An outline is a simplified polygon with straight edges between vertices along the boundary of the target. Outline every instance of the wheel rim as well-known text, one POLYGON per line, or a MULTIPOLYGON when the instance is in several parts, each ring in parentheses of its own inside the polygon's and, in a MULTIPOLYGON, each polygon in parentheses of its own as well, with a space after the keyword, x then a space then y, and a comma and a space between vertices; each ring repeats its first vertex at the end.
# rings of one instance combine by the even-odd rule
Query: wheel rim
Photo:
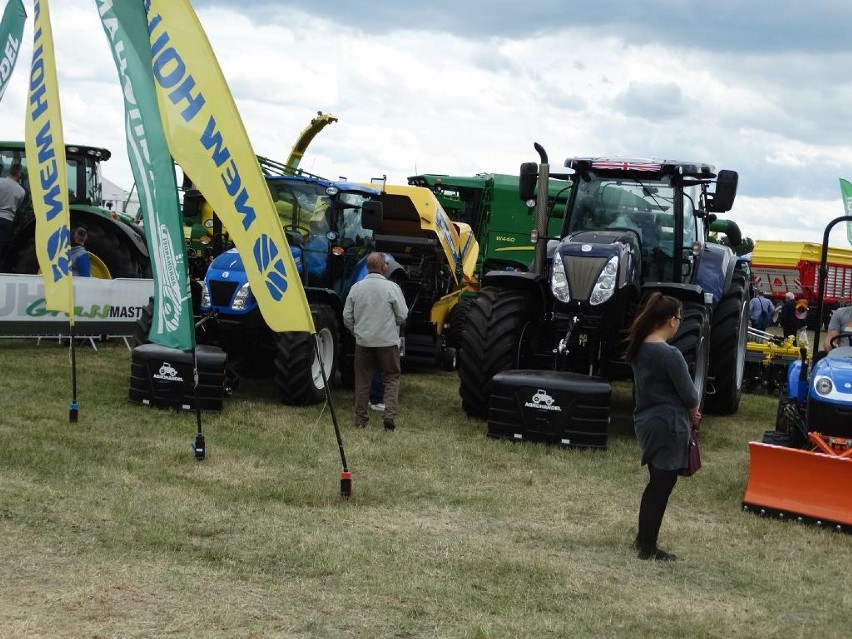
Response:
POLYGON ((740 318, 739 337, 737 347, 736 371, 735 388, 739 391, 742 387, 744 377, 745 361, 747 348, 748 330, 748 316, 746 312, 747 305, 744 302, 741 309, 740 318))
MULTIPOLYGON (((332 332, 327 328, 323 328, 316 335, 318 342, 319 351, 325 371, 326 378, 328 377, 331 370, 333 370, 334 344, 332 332)), ((324 382, 319 359, 315 356, 313 360, 312 369, 312 376, 313 382, 316 388, 324 388, 324 382)))
POLYGON ((708 353, 706 331, 701 334, 696 345, 695 360, 695 373, 694 384, 699 398, 703 398, 706 386, 708 363, 708 353))

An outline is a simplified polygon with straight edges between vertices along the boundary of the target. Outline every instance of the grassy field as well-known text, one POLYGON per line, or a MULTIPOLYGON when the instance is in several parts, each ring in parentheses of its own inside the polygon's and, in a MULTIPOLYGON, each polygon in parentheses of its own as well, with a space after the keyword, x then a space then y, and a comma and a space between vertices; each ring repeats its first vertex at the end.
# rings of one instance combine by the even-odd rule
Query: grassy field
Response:
POLYGON ((122 344, 78 349, 80 423, 69 425, 70 371, 67 349, 54 344, 0 341, 0 568, 0 637, 453 637, 472 639, 530 637, 849 637, 852 626, 852 536, 761 518, 740 511, 748 470, 747 441, 773 425, 775 399, 748 395, 736 417, 704 419, 702 472, 677 484, 661 533, 661 545, 683 559, 670 565, 638 561, 631 548, 638 502, 646 477, 632 432, 629 386, 617 386, 609 451, 593 452, 487 440, 484 423, 463 416, 454 374, 434 371, 404 376, 397 431, 386 434, 375 417, 367 430, 352 429, 352 394, 338 389, 334 397, 355 485, 350 501, 339 499, 339 457, 328 410, 320 406, 295 409, 277 404, 270 380, 245 380, 220 415, 204 415, 209 458, 196 463, 189 446, 195 431, 195 415, 146 409, 127 402, 130 355, 122 344))

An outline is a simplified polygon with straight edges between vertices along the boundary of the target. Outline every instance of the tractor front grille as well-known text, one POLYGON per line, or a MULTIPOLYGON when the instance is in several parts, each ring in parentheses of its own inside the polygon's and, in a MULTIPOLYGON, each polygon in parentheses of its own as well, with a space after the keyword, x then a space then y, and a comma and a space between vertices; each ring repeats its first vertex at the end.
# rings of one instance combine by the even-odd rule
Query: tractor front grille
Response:
POLYGON ((811 429, 816 431, 823 435, 845 438, 852 438, 852 406, 815 400, 812 399, 808 404, 808 422, 811 429))
POLYGON ((591 294, 592 289, 607 261, 605 257, 568 256, 563 256, 563 262, 567 273, 572 300, 588 300, 591 294))
POLYGON ((223 281, 214 280, 207 283, 210 289, 211 299, 211 305, 221 307, 230 307, 233 296, 237 287, 237 282, 223 281))

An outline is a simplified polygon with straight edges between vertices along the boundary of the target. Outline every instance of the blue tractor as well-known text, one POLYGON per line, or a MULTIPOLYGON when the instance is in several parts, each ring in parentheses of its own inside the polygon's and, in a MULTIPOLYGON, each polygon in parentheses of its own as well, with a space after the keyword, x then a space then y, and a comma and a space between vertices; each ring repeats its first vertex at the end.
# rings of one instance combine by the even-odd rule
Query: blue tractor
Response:
MULTIPOLYGON (((352 338, 343 327, 342 310, 345 297, 354 282, 363 275, 365 257, 373 248, 373 232, 381 226, 382 207, 377 198, 381 192, 368 186, 326 179, 300 172, 295 174, 267 175, 266 179, 305 289, 317 334, 320 352, 328 380, 341 367, 344 378, 351 377, 351 362, 340 366, 340 353, 353 353, 352 338)), ((274 333, 267 326, 252 295, 240 256, 235 248, 216 256, 208 268, 200 292, 198 342, 222 346, 241 373, 272 373, 283 402, 296 405, 321 402, 325 394, 323 378, 311 335, 298 332, 274 333)), ((399 266, 392 262, 389 275, 399 266)))
MULTIPOLYGON (((815 353, 812 364, 808 362, 805 349, 801 350, 801 359, 790 364, 779 400, 775 429, 764 433, 762 442, 749 442, 750 464, 749 480, 743 500, 744 509, 760 513, 816 522, 852 532, 852 405, 852 321, 848 321, 830 341, 830 351, 815 353)), ((852 215, 834 219, 827 227, 824 235, 819 282, 819 308, 817 317, 822 317, 825 286, 828 279, 827 258, 829 230, 840 221, 852 221, 852 215)), ((820 325, 816 325, 814 351, 819 349, 820 325)), ((846 309, 838 309, 834 313, 843 313, 842 318, 847 314, 846 309)))

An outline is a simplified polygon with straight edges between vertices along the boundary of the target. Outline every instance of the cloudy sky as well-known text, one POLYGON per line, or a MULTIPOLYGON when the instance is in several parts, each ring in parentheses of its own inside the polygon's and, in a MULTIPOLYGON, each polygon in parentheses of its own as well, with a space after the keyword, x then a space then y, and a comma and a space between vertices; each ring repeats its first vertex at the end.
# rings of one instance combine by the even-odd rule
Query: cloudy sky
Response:
MULTIPOLYGON (((417 3, 394 0, 194 0, 193 4, 214 48, 257 153, 284 161, 295 138, 317 111, 331 112, 340 119, 317 136, 301 165, 314 173, 360 181, 385 174, 391 182, 404 183, 407 176, 425 172, 469 175, 481 172, 516 173, 521 162, 536 160, 532 142, 544 144, 554 165, 573 155, 652 157, 700 161, 740 172, 739 195, 731 216, 752 238, 820 241, 826 222, 843 213, 838 178, 852 179, 852 40, 845 31, 852 22, 852 3, 845 0, 769 0, 698 2, 667 0, 573 2, 569 0, 433 0, 417 3)), ((51 5, 66 142, 104 146, 114 151, 103 175, 127 189, 132 183, 122 129, 123 107, 114 67, 93 0, 54 0, 51 5)), ((0 107, 0 139, 22 139, 26 85, 32 45, 31 20, 16 72, 0 107)), ((844 232, 832 233, 832 245, 845 245, 844 232)))

